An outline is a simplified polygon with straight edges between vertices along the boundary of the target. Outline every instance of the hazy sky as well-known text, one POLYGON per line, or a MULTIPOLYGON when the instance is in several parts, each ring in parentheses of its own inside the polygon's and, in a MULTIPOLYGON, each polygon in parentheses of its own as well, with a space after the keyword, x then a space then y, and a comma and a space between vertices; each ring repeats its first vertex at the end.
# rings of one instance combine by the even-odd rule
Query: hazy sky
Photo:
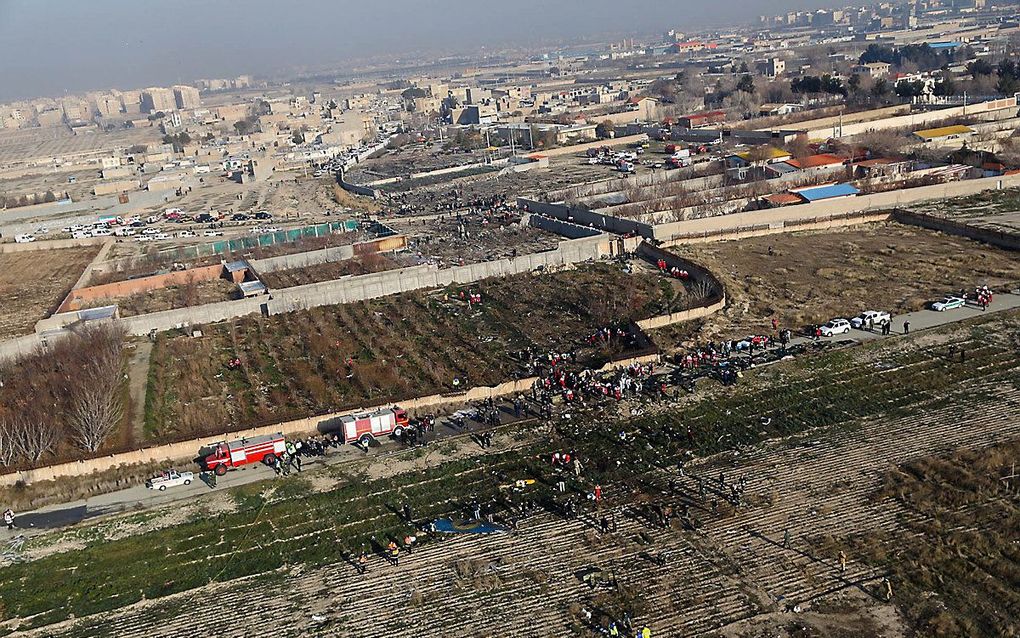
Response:
POLYGON ((487 44, 502 46, 516 42, 554 42, 594 34, 661 31, 713 24, 749 23, 759 14, 834 4, 829 0, 492 0, 153 0, 0 0, 0 101, 110 87, 131 88, 247 73, 257 75, 300 66, 319 67, 383 53, 400 53, 422 50, 464 52, 487 44))

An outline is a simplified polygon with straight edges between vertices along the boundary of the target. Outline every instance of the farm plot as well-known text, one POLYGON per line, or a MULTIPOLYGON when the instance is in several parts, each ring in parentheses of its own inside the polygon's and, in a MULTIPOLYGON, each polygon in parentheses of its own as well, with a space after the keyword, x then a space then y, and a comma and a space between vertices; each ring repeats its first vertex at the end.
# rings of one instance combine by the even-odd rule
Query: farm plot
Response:
POLYGON ((520 226, 520 217, 516 215, 493 215, 477 213, 467 213, 458 216, 448 215, 440 218, 421 221, 411 220, 397 220, 392 223, 392 227, 410 237, 409 250, 416 255, 416 262, 437 264, 441 267, 516 257, 520 255, 555 249, 562 238, 552 233, 528 226, 520 226))
POLYGON ((98 307, 116 304, 119 308, 120 315, 126 317, 225 301, 238 298, 239 293, 236 285, 224 279, 216 279, 205 281, 188 283, 116 298, 102 298, 91 301, 85 307, 98 307))
MULTIPOLYGON (((255 599, 247 620, 285 633, 361 635, 367 627, 390 636, 587 634, 581 608, 596 609, 595 623, 626 613, 664 635, 748 635, 735 631, 755 619, 779 623, 799 637, 788 625, 836 622, 867 635, 911 630, 890 606, 867 597, 885 573, 854 558, 844 574, 805 540, 854 530, 897 529, 897 508, 873 504, 878 469, 927 455, 940 446, 986 445, 1019 435, 1017 365, 1009 338, 1020 318, 1011 316, 955 326, 893 346, 873 343, 854 352, 836 351, 755 372, 749 385, 657 415, 659 422, 580 418, 579 426, 554 427, 550 439, 515 450, 376 480, 340 474, 337 487, 318 493, 299 480, 249 486, 234 492, 237 510, 215 516, 202 515, 168 529, 112 540, 82 535, 83 547, 7 567, 0 572, 1 628, 25 630, 25 636, 90 636, 105 626, 121 637, 170 635, 181 630, 239 637, 248 629, 223 627, 221 613, 255 599), (545 512, 522 518, 518 535, 445 539, 419 533, 421 544, 395 567, 372 555, 366 575, 357 575, 348 561, 363 548, 374 555, 389 538, 400 539, 413 528, 397 513, 406 502, 417 520, 459 515, 474 500, 502 503, 535 500, 551 511, 600 484, 606 497, 601 510, 573 520, 545 512), (546 455, 553 449, 572 449, 586 463, 582 478, 567 478, 569 493, 560 494, 546 455), (690 527, 652 524, 650 511, 665 506, 690 509, 690 527), (726 501, 720 470, 733 482, 748 477, 748 492, 736 507, 726 501), (597 567, 618 586, 589 589, 576 574, 597 567), (698 456, 721 451, 734 452, 691 463, 685 476, 670 469, 688 448, 698 456), (968 344, 968 359, 948 360, 942 341, 968 344), (776 391, 820 378, 830 381, 795 388, 807 395, 793 402, 776 391), (692 436, 671 441, 667 426, 693 422, 692 436), (507 489, 517 478, 537 479, 520 493, 507 489), (598 532, 599 516, 612 517, 612 532, 598 532), (794 603, 806 606, 807 615, 786 612, 794 603), (849 411, 849 396, 870 396, 849 411), (792 543, 781 543, 784 526, 793 532, 792 543), (621 428, 630 433, 622 444, 616 434, 621 428), (708 488, 699 496, 694 482, 708 488), (73 614, 76 621, 55 626, 73 614)), ((999 571, 992 575, 1008 588, 1009 574, 999 571)))
POLYGON ((1014 254, 970 240, 918 228, 886 223, 839 231, 796 233, 693 246, 680 246, 670 249, 707 267, 726 284, 728 300, 727 309, 706 320, 706 331, 700 336, 730 338, 744 334, 771 332, 770 319, 776 317, 781 326, 797 331, 807 326, 868 309, 885 310, 894 313, 918 310, 937 296, 987 284, 993 288, 1020 280, 1020 263, 1014 254))
POLYGON ((585 348, 587 337, 601 327, 658 314, 673 295, 676 284, 656 275, 630 275, 613 266, 603 264, 546 275, 527 275, 487 281, 465 288, 483 294, 483 303, 469 307, 455 288, 425 293, 408 293, 370 301, 308 310, 269 318, 247 318, 205 328, 203 338, 169 334, 159 338, 152 356, 146 422, 148 433, 159 439, 204 433, 276 420, 476 386, 497 384, 524 373, 520 363, 507 354, 527 350, 565 352, 580 349, 580 362, 599 364, 619 351, 616 345, 607 350, 585 348), (235 358, 241 365, 227 367, 235 358))
POLYGON ((86 247, 7 253, 0 254, 0 312, 0 339, 32 333, 36 322, 46 317, 55 310, 99 250, 99 245, 86 247))

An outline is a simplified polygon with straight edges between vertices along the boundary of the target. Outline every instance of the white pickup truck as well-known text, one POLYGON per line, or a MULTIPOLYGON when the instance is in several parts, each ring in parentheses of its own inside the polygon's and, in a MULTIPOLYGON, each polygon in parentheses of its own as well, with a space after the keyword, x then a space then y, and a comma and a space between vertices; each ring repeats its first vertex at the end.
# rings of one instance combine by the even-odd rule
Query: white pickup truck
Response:
POLYGON ((181 472, 171 469, 163 472, 147 480, 145 484, 147 488, 161 491, 165 491, 169 487, 175 487, 181 485, 189 485, 194 479, 194 474, 191 472, 181 472))

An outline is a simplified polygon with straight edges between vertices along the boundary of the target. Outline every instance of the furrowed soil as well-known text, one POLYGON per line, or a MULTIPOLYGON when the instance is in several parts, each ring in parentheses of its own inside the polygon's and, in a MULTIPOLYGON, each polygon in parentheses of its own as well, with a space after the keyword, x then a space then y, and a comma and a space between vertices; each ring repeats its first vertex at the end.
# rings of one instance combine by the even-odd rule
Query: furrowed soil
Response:
POLYGON ((3 302, 0 306, 0 338, 4 339, 32 333, 36 322, 50 315, 58 306, 87 266, 100 250, 99 245, 85 247, 6 253, 0 254, 0 298, 3 302))
POLYGON ((232 490, 235 506, 215 511, 193 503, 176 526, 149 532, 136 513, 137 534, 110 539, 83 526, 74 547, 0 569, 0 629, 30 638, 107 635, 127 638, 200 634, 246 637, 253 625, 296 636, 587 636, 625 613, 658 636, 803 636, 1014 635, 1010 608, 1015 606, 1015 497, 996 485, 1020 438, 1020 364, 1014 355, 1020 334, 1020 313, 1010 312, 908 338, 828 351, 750 371, 739 385, 674 405, 650 404, 648 416, 619 420, 591 407, 542 428, 542 441, 400 474, 345 473, 342 468, 232 490), (418 532, 420 543, 395 566, 386 563, 375 545, 413 531, 397 512, 407 502, 417 520, 460 515, 473 499, 496 503, 497 520, 527 501, 539 502, 543 511, 522 516, 514 534, 444 536, 418 532), (989 598, 938 633, 914 607, 966 594, 948 607, 948 614, 988 592, 989 598), (571 520, 556 513, 567 497, 581 500, 598 484, 605 499, 571 520), (561 449, 574 450, 585 466, 580 477, 552 469, 547 455, 561 449), (363 545, 370 554, 366 574, 358 574, 347 559, 363 545), (244 607, 247 626, 223 625, 223 615, 244 607), (670 525, 658 524, 655 510, 668 505, 678 514, 670 525), (825 538, 875 539, 860 544, 822 545, 825 538), (949 342, 964 345, 968 356, 954 358, 949 342), (978 583, 978 592, 959 592, 955 583, 978 583), (746 481, 745 493, 734 503, 726 497, 746 481), (594 588, 583 583, 581 573, 596 570, 594 588), (897 592, 886 601, 885 576, 897 592), (934 577, 953 565, 952 580, 934 577), (692 451, 683 473, 674 465, 692 451), (536 481, 514 490, 516 478, 536 481), (839 567, 838 549, 846 553, 846 568, 839 567))
MULTIPOLYGON (((427 293, 409 293, 363 302, 307 310, 270 318, 252 317, 206 327, 200 339, 171 332, 160 336, 152 353, 145 430, 155 439, 191 436, 344 409, 482 385, 494 385, 525 374, 519 363, 507 354, 531 348, 541 352, 566 352, 584 347, 587 337, 602 327, 659 314, 680 284, 655 274, 626 274, 617 266, 601 264, 550 274, 517 276, 427 293), (484 303, 471 307, 458 297, 461 290, 481 292, 484 303), (236 358, 240 366, 227 367, 236 358)), ((599 364, 619 353, 619 348, 581 350, 581 362, 599 364)))
POLYGON ((873 309, 895 313, 919 310, 927 303, 943 295, 987 284, 994 290, 1006 283, 1020 282, 1020 263, 1015 254, 970 240, 923 229, 891 223, 885 223, 838 231, 792 233, 701 245, 677 246, 669 250, 707 266, 727 287, 728 308, 707 319, 700 338, 732 338, 736 335, 772 333, 770 319, 775 316, 781 325, 796 331, 849 313, 873 309))

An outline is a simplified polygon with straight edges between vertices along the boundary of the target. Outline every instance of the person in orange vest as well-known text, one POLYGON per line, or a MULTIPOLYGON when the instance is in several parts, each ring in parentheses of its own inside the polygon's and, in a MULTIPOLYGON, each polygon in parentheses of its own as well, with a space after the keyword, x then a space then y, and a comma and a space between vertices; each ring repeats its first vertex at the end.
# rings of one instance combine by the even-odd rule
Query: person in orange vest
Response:
POLYGON ((392 564, 395 566, 399 566, 399 554, 400 550, 395 541, 391 540, 387 547, 388 555, 392 564))
POLYGON ((594 496, 596 503, 600 502, 602 498, 602 489, 600 485, 596 485, 594 489, 594 496))

